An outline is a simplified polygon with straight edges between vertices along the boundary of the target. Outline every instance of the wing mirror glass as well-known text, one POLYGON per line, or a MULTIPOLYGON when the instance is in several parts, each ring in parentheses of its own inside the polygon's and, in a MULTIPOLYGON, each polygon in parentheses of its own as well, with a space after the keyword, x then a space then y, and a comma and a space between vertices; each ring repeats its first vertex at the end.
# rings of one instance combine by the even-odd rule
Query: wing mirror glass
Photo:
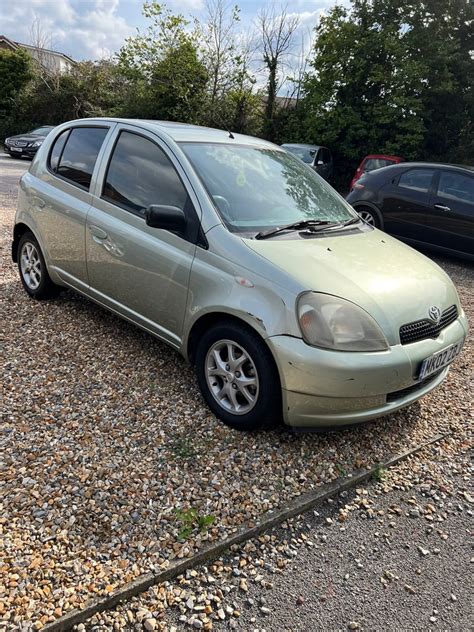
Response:
POLYGON ((172 232, 183 233, 186 227, 187 220, 183 211, 177 207, 169 205, 151 205, 146 209, 145 214, 146 224, 151 227, 167 230, 172 232))

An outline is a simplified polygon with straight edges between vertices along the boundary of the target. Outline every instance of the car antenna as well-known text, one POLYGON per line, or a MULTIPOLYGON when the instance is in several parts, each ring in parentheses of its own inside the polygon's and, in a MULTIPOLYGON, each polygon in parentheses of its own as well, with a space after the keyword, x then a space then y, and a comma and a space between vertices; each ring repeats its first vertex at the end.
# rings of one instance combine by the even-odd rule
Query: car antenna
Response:
POLYGON ((228 127, 219 116, 216 118, 213 119, 217 122, 218 126, 219 124, 228 134, 230 139, 235 139, 234 135, 233 134, 228 127))

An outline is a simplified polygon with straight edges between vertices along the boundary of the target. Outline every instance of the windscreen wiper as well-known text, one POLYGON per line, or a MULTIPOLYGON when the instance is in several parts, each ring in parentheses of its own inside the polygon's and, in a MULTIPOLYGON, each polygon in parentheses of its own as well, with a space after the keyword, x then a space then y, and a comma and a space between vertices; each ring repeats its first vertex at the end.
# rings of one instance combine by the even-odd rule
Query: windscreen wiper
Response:
POLYGON ((325 229, 331 226, 336 226, 340 224, 327 220, 302 220, 297 222, 291 223, 277 228, 259 232, 255 235, 255 239, 264 239, 288 230, 295 230, 295 231, 308 229, 315 232, 320 227, 325 229))
POLYGON ((342 228, 362 221, 360 217, 355 217, 350 219, 343 222, 339 222, 335 224, 334 223, 334 228, 342 228))

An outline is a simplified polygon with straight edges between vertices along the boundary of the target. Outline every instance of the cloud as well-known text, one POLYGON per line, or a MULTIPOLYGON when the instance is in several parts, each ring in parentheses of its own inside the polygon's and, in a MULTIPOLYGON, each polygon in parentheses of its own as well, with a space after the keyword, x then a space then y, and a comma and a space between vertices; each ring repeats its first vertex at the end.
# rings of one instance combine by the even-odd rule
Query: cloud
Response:
POLYGON ((15 40, 26 43, 31 43, 31 25, 37 17, 42 29, 49 39, 51 47, 67 54, 76 59, 94 59, 107 56, 118 50, 126 37, 135 32, 134 24, 129 24, 118 12, 119 0, 83 0, 79 2, 71 0, 30 0, 12 5, 8 12, 0 14, 3 34, 15 40))
MULTIPOLYGON (((42 29, 49 37, 50 47, 65 53, 76 59, 95 59, 108 56, 118 51, 127 37, 135 33, 137 27, 144 28, 147 24, 141 13, 143 0, 13 0, 7 4, 7 0, 0 0, 0 15, 1 33, 14 40, 31 44, 31 26, 36 16, 40 21, 42 29)), ((289 7, 294 15, 298 15, 300 19, 300 32, 309 31, 316 25, 322 12, 327 12, 329 8, 335 4, 336 0, 293 0, 289 7)), ((243 32, 252 30, 254 16, 268 3, 251 0, 236 0, 242 6, 242 17, 241 28, 243 32)), ((168 0, 167 4, 172 11, 200 17, 205 5, 205 0, 168 0)), ((337 0, 341 4, 348 4, 349 0, 337 0)), ((275 3, 276 10, 280 4, 275 3)))

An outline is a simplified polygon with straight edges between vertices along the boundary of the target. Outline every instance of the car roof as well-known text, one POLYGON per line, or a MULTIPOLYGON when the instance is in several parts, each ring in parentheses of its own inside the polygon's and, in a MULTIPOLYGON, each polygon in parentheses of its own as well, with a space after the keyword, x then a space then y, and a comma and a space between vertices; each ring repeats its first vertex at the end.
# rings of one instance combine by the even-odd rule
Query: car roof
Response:
POLYGON ((284 147, 288 147, 301 148, 314 149, 316 150, 322 148, 326 148, 324 147, 325 146, 300 143, 285 143, 280 146, 284 147))
POLYGON ((370 158, 383 159, 402 159, 402 157, 397 155, 381 154, 368 154, 362 159, 365 160, 370 158))
POLYGON ((474 166, 445 163, 427 162, 402 162, 377 169, 373 172, 369 172, 374 174, 383 172, 387 173, 391 171, 405 170, 411 168, 428 168, 462 170, 467 171, 471 173, 474 172, 474 166))
POLYGON ((99 122, 107 122, 124 123, 136 126, 151 131, 156 131, 163 132, 177 142, 194 142, 225 143, 229 144, 234 142, 240 144, 258 146, 275 149, 280 149, 278 146, 262 139, 232 132, 233 139, 230 138, 229 131, 225 130, 201 126, 192 124, 158 120, 138 119, 116 118, 107 117, 101 118, 96 118, 80 119, 72 121, 72 123, 99 122))

